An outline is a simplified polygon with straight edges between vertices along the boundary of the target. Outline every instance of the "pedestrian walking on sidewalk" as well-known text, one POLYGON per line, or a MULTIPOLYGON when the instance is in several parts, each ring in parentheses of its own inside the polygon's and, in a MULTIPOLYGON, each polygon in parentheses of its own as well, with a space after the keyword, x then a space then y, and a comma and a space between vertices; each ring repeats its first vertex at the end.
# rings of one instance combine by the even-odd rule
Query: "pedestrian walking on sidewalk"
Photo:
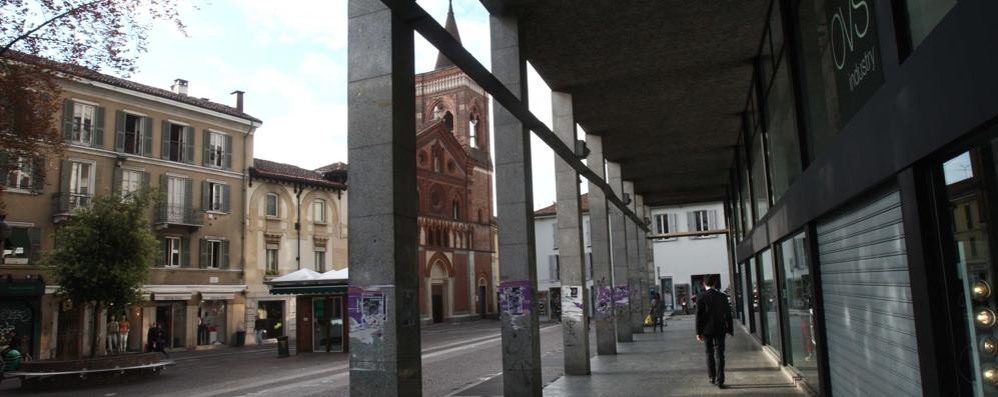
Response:
POLYGON ((665 324, 663 319, 664 313, 664 307, 661 295, 656 291, 651 302, 651 306, 650 315, 653 320, 653 333, 657 326, 663 333, 665 324))
POLYGON ((702 292, 697 300, 698 304, 696 314, 696 332, 698 341, 705 342, 706 348, 709 381, 720 388, 724 389, 725 334, 733 335, 733 324, 731 310, 727 295, 717 290, 717 276, 710 275, 705 278, 704 285, 706 289, 702 292))

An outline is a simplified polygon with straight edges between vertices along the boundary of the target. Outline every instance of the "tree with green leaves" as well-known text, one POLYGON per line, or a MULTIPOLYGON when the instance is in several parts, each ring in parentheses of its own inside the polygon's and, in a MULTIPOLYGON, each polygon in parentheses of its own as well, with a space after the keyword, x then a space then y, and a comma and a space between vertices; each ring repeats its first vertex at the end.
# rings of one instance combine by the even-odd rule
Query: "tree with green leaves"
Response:
POLYGON ((78 304, 92 303, 94 307, 93 314, 93 338, 91 358, 97 353, 100 314, 102 309, 107 307, 122 308, 141 299, 140 288, 148 279, 151 265, 155 259, 156 243, 147 212, 156 198, 148 189, 125 196, 96 196, 89 207, 80 208, 68 224, 58 229, 56 236, 57 245, 45 260, 60 285, 58 294, 78 304))

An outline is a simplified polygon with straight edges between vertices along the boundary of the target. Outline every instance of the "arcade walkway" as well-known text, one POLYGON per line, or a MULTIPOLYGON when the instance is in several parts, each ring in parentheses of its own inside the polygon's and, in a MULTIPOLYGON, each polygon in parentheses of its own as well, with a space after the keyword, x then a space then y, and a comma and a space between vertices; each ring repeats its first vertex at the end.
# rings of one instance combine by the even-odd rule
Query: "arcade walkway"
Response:
POLYGON ((664 332, 634 334, 634 343, 618 343, 618 356, 596 356, 592 358, 592 374, 588 376, 563 376, 543 389, 544 396, 696 396, 711 395, 734 396, 801 396, 806 394, 794 386, 792 381, 751 338, 741 327, 736 324, 735 336, 727 338, 726 349, 726 381, 727 389, 721 390, 707 382, 704 346, 696 341, 694 331, 694 316, 672 316, 664 332))

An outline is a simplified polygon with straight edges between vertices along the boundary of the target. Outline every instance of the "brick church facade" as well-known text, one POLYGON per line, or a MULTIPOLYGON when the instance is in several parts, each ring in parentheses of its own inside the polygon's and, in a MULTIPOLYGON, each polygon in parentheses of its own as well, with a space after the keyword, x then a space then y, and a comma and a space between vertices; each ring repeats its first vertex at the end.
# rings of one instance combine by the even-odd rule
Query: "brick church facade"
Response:
MULTIPOLYGON (((416 75, 417 168, 419 245, 418 253, 421 316, 423 323, 466 320, 494 315, 496 311, 493 261, 496 255, 495 236, 495 221, 492 215, 492 188, 493 170, 489 148, 488 99, 484 90, 441 54, 438 58, 435 70, 416 75)), ((455 38, 460 39, 452 9, 447 14, 446 28, 455 38)))

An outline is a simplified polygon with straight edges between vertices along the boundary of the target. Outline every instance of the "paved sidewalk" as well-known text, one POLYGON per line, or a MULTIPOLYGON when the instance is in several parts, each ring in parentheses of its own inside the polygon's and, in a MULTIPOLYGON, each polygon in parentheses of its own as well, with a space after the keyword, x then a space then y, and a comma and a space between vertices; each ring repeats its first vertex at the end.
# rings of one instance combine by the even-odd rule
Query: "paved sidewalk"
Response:
POLYGON ((563 376, 545 387, 543 391, 545 396, 695 396, 711 395, 732 396, 805 396, 793 383, 737 324, 734 338, 729 336, 726 342, 726 389, 722 390, 709 383, 707 378, 704 345, 695 340, 694 316, 672 316, 664 332, 634 334, 634 343, 618 343, 618 354, 614 356, 596 356, 591 359, 592 373, 588 376, 563 376))

